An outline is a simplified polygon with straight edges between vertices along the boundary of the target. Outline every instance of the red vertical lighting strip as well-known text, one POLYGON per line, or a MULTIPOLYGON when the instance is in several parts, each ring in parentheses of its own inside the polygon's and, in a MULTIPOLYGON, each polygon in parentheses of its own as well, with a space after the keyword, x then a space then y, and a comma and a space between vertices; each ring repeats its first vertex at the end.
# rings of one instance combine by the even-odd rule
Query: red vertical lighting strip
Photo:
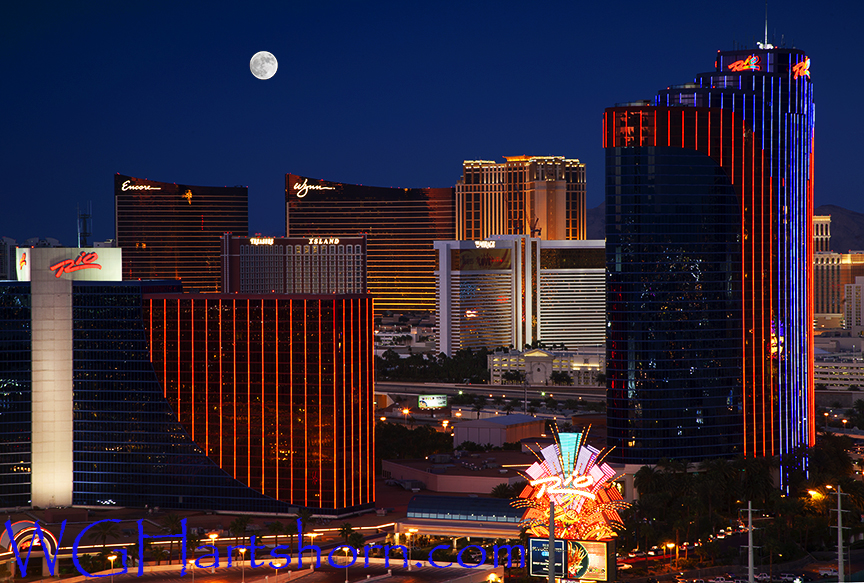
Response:
POLYGON ((246 380, 244 388, 246 395, 246 406, 245 417, 246 421, 245 425, 246 441, 245 464, 246 468, 246 484, 251 486, 251 435, 252 431, 251 414, 251 351, 252 347, 251 324, 251 300, 247 298, 246 337, 247 347, 246 370, 246 380))
POLYGON ((183 301, 178 301, 177 306, 177 352, 176 356, 177 372, 176 394, 178 418, 182 416, 181 383, 182 376, 181 365, 183 350, 181 339, 182 332, 181 334, 182 327, 181 314, 183 301))
MULTIPOLYGON (((810 150, 808 174, 808 190, 807 201, 809 232, 808 240, 810 247, 808 263, 809 268, 808 279, 810 287, 808 322, 812 322, 815 314, 812 291, 814 287, 813 257, 814 253, 812 245, 812 216, 814 200, 814 174, 815 144, 812 130, 810 136, 810 150)), ((808 402, 808 412, 807 410, 809 446, 815 446, 815 388, 814 351, 814 333, 811 325, 808 329, 808 384, 807 388, 808 402)))
POLYGON ((607 148, 607 121, 608 113, 604 111, 602 127, 602 136, 603 148, 607 148))
MULTIPOLYGON (((191 330, 190 334, 191 342, 190 358, 191 362, 191 383, 190 390, 191 396, 189 405, 191 421, 191 437, 194 442, 195 440, 195 418, 194 413, 195 391, 195 348, 196 344, 195 339, 195 300, 193 297, 190 312, 190 326, 191 330)), ((205 302, 206 307, 206 299, 205 302)))
POLYGON ((279 417, 282 409, 280 405, 279 394, 280 377, 279 374, 280 354, 279 331, 279 313, 280 303, 278 299, 276 300, 275 329, 275 348, 276 352, 275 367, 275 377, 276 381, 274 389, 275 393, 275 403, 273 413, 275 428, 275 458, 274 462, 275 468, 275 493, 273 497, 278 499, 282 499, 280 489, 280 446, 279 442, 280 438, 279 417))
MULTIPOLYGON (((333 367, 332 378, 334 413, 335 418, 338 391, 337 388, 337 377, 336 344, 339 337, 339 330, 344 331, 344 325, 341 329, 337 330, 336 325, 336 310, 337 300, 332 298, 332 312, 331 331, 333 339, 331 343, 332 358, 331 361, 333 367)), ((334 466, 334 480, 333 491, 335 504, 337 499, 339 490, 341 489, 343 501, 342 507, 347 507, 347 502, 345 494, 347 477, 346 472, 348 461, 343 454, 342 462, 343 474, 342 486, 340 488, 336 481, 335 463, 334 466)), ((345 415, 348 410, 345 405, 345 392, 343 389, 342 394, 342 417, 341 421, 342 429, 342 435, 341 446, 346 453, 347 447, 345 415)), ((334 422, 333 454, 334 456, 334 462, 338 459, 337 450, 337 443, 339 443, 335 435, 337 427, 334 422)), ((344 379, 344 370, 341 378, 344 379)))
POLYGON ((681 113, 681 148, 683 149, 685 146, 685 112, 682 108, 681 113))
MULTIPOLYGON (((237 341, 233 342, 232 375, 233 398, 232 403, 233 411, 232 416, 233 428, 231 436, 233 459, 232 463, 233 465, 232 476, 237 480, 237 462, 236 458, 238 441, 236 420, 237 414, 237 341)), ((237 339, 237 314, 236 310, 237 303, 235 299, 233 302, 233 313, 232 338, 237 339)))
MULTIPOLYGON (((323 492, 323 455, 324 457, 323 447, 324 443, 322 410, 323 398, 323 380, 322 367, 323 353, 322 330, 322 320, 323 300, 318 299, 317 319, 318 329, 318 340, 316 350, 318 369, 318 433, 319 437, 318 442, 318 452, 319 478, 318 482, 319 496, 318 494, 319 507, 323 506, 324 499, 323 492)), ((335 428, 332 433, 335 435, 335 428)))
MULTIPOLYGON (((771 297, 773 303, 773 279, 774 269, 773 260, 774 232, 775 220, 773 200, 773 189, 769 188, 768 202, 769 208, 768 212, 769 222, 769 233, 768 237, 769 247, 769 272, 770 284, 772 288, 771 297)), ((769 380, 771 389, 771 396, 769 404, 772 414, 772 420, 770 430, 772 437, 772 448, 771 455, 775 454, 773 441, 774 429, 774 409, 773 405, 774 399, 773 393, 774 389, 773 366, 769 368, 770 374, 769 380)), ((761 169, 760 193, 764 199, 765 189, 765 178, 764 174, 765 164, 765 152, 762 148, 760 165, 761 169)))
POLYGON ((654 128, 653 135, 653 144, 656 148, 657 144, 657 110, 653 108, 652 112, 653 124, 654 128))
POLYGON ((671 148, 671 109, 667 109, 667 143, 671 148))
MULTIPOLYGON (((261 459, 261 487, 260 491, 264 492, 265 484, 265 472, 266 462, 265 457, 266 445, 265 422, 265 408, 264 404, 267 388, 265 385, 266 380, 265 367, 265 352, 267 344, 264 337, 264 319, 265 301, 262 299, 261 336, 261 381, 259 385, 260 415, 259 421, 261 433, 260 449, 261 459)), ((251 378, 250 380, 250 393, 251 391, 251 378)), ((250 424, 251 422, 251 414, 250 416, 250 424)))
MULTIPOLYGON (((304 477, 309 477, 308 458, 308 446, 309 442, 308 437, 308 349, 307 300, 303 299, 303 306, 304 330, 303 328, 304 378, 303 384, 304 396, 304 477)), ((309 506, 309 486, 308 481, 304 487, 304 506, 309 506)))
POLYGON ((286 409, 291 416, 289 426, 289 445, 288 449, 289 461, 289 485, 290 495, 289 497, 291 504, 296 504, 297 500, 294 488, 295 458, 294 437, 294 377, 293 373, 294 353, 296 347, 293 334, 293 299, 288 299, 289 309, 289 380, 288 384, 289 396, 289 400, 286 409))
POLYGON ((365 403, 365 421, 364 425, 371 434, 367 440, 367 455, 365 461, 366 468, 367 490, 373 504, 375 500, 374 481, 374 469, 375 433, 370 429, 373 409, 371 402, 374 398, 374 346, 372 324, 374 320, 372 316, 374 308, 374 298, 368 297, 364 300, 367 307, 367 315, 366 322, 362 329, 366 340, 364 344, 369 364, 368 369, 368 382, 365 386, 366 392, 364 399, 365 403))

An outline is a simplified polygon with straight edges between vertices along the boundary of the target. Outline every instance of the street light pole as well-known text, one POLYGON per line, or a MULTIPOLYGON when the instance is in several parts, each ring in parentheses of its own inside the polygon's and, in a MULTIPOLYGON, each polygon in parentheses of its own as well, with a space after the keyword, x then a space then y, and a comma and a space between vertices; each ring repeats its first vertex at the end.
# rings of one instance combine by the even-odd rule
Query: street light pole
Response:
POLYGON ((838 523, 837 527, 838 531, 838 536, 837 540, 838 548, 838 583, 844 583, 845 579, 845 571, 843 551, 842 505, 841 501, 842 495, 842 490, 838 483, 837 490, 837 507, 838 523))
POLYGON ((192 573, 192 583, 194 583, 195 575, 195 563, 194 558, 193 558, 188 561, 188 563, 190 566, 192 573))
MULTIPOLYGON (((214 557, 218 556, 216 549, 216 541, 218 538, 218 533, 214 531, 207 534, 210 540, 213 547, 214 553, 214 557)), ((211 574, 215 573, 216 560, 214 558, 214 562, 211 566, 211 574)))
POLYGON ((244 560, 245 556, 246 548, 242 548, 238 549, 241 555, 241 571, 242 583, 245 583, 245 562, 244 560))
POLYGON ((114 562, 117 558, 116 554, 112 554, 107 557, 111 564, 111 583, 113 583, 114 579, 114 562))

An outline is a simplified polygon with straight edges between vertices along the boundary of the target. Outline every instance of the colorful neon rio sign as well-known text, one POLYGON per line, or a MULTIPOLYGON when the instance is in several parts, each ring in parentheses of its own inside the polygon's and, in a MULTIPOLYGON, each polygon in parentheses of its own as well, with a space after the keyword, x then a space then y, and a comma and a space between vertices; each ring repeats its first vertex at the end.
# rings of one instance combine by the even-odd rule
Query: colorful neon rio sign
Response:
POLYGON ((810 58, 805 56, 805 60, 798 63, 792 67, 794 75, 793 79, 797 79, 799 76, 803 76, 810 77, 810 58))
POLYGON ((749 70, 760 70, 760 59, 758 55, 749 55, 747 58, 733 62, 728 67, 728 69, 734 72, 749 70))
POLYGON ((555 503, 555 537, 573 540, 598 540, 616 536, 616 531, 624 527, 618 512, 628 506, 614 483, 615 472, 608 463, 603 462, 606 453, 584 443, 587 432, 556 434, 556 443, 533 453, 539 459, 524 472, 530 483, 512 505, 526 508, 521 522, 533 536, 548 538, 548 518, 550 502, 555 503))
POLYGON ((83 251, 74 259, 70 259, 64 260, 50 267, 50 271, 55 271, 55 277, 59 278, 61 275, 75 272, 80 270, 93 268, 102 270, 102 266, 94 261, 98 261, 98 254, 95 252, 87 252, 83 251))

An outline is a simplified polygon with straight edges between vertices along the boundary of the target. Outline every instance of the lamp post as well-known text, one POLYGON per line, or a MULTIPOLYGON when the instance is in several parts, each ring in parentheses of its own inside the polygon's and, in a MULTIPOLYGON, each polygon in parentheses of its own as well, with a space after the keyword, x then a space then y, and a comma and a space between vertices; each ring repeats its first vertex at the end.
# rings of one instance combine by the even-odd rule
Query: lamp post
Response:
MULTIPOLYGON (((212 531, 207 535, 210 540, 214 550, 214 556, 218 556, 218 553, 216 553, 216 541, 218 538, 218 532, 212 531)), ((216 560, 214 558, 214 562, 211 566, 211 574, 215 573, 216 560)))
POLYGON ((241 555, 241 575, 242 583, 245 583, 245 564, 244 560, 245 556, 246 548, 242 548, 238 549, 241 555))
POLYGON ((843 427, 843 432, 846 433, 846 425, 848 421, 848 419, 842 419, 843 427))
POLYGON ((827 433, 828 427, 829 414, 828 412, 824 412, 825 422, 825 430, 827 433))
POLYGON ((671 543, 667 543, 666 547, 669 549, 670 557, 669 565, 672 566, 672 549, 676 547, 675 543, 669 542, 671 543))
POLYGON ((408 408, 403 408, 402 411, 404 422, 407 426, 407 417, 410 412, 410 409, 408 408))
POLYGON ((192 573, 192 583, 194 583, 195 573, 195 562, 194 558, 190 559, 189 559, 188 563, 191 569, 192 573))
POLYGON ((117 555, 113 554, 112 554, 107 557, 111 564, 111 583, 113 583, 114 577, 114 562, 117 558, 117 555))
POLYGON ((408 563, 408 570, 410 571, 412 567, 411 563, 411 559, 413 554, 413 544, 414 540, 411 537, 412 534, 416 534, 419 530, 416 528, 409 528, 408 531, 409 544, 408 563))
POLYGON ((345 583, 349 582, 348 576, 349 562, 347 556, 348 558, 348 553, 349 549, 347 547, 343 547, 345 552, 346 565, 345 568, 345 583))

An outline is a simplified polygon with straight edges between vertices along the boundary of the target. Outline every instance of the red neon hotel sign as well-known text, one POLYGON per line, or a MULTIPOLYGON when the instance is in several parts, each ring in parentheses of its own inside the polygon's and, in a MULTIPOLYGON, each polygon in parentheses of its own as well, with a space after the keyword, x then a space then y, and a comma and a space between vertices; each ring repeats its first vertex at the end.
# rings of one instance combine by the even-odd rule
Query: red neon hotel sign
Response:
POLYGON ((747 58, 733 62, 728 67, 728 69, 734 72, 749 70, 760 70, 760 64, 759 66, 760 59, 758 55, 749 55, 747 58))
POLYGON ((793 79, 796 79, 800 76, 805 76, 810 77, 810 73, 809 69, 810 65, 810 58, 805 57, 805 60, 798 63, 792 67, 794 75, 793 79))
POLYGON ((94 268, 102 270, 102 266, 94 261, 98 261, 98 254, 95 252, 87 252, 83 251, 74 259, 70 259, 64 260, 50 267, 50 271, 55 271, 55 277, 59 278, 61 275, 75 272, 84 269, 94 268))

